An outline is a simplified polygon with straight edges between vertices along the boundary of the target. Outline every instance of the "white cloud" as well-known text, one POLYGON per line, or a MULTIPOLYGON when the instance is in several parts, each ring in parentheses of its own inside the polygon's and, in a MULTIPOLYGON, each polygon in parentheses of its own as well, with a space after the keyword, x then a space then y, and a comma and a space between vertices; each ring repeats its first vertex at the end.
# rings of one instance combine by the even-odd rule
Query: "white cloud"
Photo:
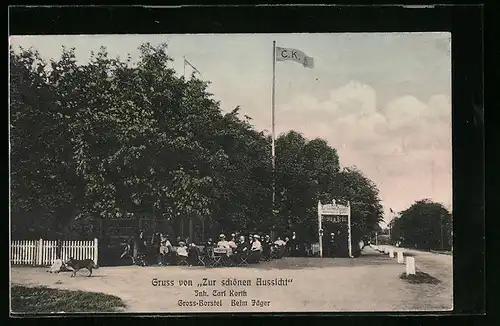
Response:
POLYGON ((425 197, 433 198, 448 205, 451 201, 451 103, 449 95, 439 94, 432 96, 427 103, 423 102, 411 95, 396 98, 382 107, 377 107, 377 93, 372 87, 352 80, 350 83, 330 91, 330 96, 325 102, 309 95, 296 95, 283 104, 277 107, 277 134, 291 129, 300 131, 309 139, 320 137, 328 140, 329 144, 339 150, 341 165, 356 165, 366 173, 379 187, 382 199, 396 209, 403 209, 415 201, 425 197))
POLYGON ((356 114, 360 116, 376 112, 376 93, 373 88, 355 81, 351 81, 346 85, 339 88, 335 89, 330 92, 330 101, 335 104, 336 104, 338 112, 338 116, 351 115, 356 114))

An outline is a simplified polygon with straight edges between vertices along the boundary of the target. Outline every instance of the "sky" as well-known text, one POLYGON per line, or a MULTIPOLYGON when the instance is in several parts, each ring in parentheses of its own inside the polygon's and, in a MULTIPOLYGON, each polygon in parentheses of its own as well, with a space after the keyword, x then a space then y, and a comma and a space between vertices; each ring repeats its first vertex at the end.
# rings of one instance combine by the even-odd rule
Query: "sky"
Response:
MULTIPOLYGON (((200 78, 211 82, 209 90, 220 103, 223 110, 229 111, 240 105, 242 114, 250 116, 256 129, 271 131, 273 39, 279 47, 299 49, 314 60, 314 68, 307 68, 293 61, 276 61, 275 104, 275 125, 276 135, 292 130, 302 133, 307 139, 322 138, 338 151, 341 167, 356 166, 378 186, 387 222, 393 217, 389 209, 397 212, 407 208, 416 201, 425 198, 440 202, 450 210, 452 205, 451 120, 451 33, 337 33, 333 34, 259 34, 125 35, 18 36, 10 38, 10 45, 36 48, 44 59, 60 58, 62 47, 75 47, 76 59, 84 64, 92 52, 105 45, 110 56, 124 58, 130 53, 133 61, 138 58, 138 46, 146 41, 155 44, 167 42, 169 56, 173 59, 172 66, 180 77, 184 72, 184 56, 201 74, 200 78)), ((185 70, 188 77, 193 71, 188 65, 185 70)))

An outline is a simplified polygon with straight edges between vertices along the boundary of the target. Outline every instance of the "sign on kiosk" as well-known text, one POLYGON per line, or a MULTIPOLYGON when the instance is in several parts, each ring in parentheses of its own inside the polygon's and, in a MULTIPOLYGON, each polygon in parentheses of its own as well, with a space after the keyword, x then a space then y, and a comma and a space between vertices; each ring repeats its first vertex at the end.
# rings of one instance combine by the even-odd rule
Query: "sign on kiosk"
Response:
POLYGON ((337 216, 327 215, 323 215, 323 221, 327 221, 335 223, 347 223, 347 216, 337 216))
POLYGON ((350 202, 347 203, 347 205, 338 205, 333 199, 332 204, 328 204, 322 205, 320 201, 318 201, 318 225, 320 257, 323 257, 323 242, 322 244, 323 231, 322 224, 323 220, 332 222, 337 223, 348 223, 348 243, 349 257, 353 258, 352 254, 351 227, 351 217, 350 202))
POLYGON ((332 204, 326 204, 321 206, 322 215, 326 215, 343 216, 347 217, 348 214, 349 216, 349 206, 345 206, 337 205, 334 200, 332 204))

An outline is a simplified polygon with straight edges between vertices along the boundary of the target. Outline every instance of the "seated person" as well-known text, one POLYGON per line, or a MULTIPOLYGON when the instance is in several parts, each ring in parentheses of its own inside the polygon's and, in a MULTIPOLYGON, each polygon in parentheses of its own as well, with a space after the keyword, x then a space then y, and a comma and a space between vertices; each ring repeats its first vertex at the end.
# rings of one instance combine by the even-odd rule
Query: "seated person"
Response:
POLYGON ((230 247, 229 243, 230 242, 226 241, 225 236, 224 234, 220 234, 219 238, 219 242, 217 243, 217 247, 222 248, 224 248, 229 249, 230 247))
POLYGON ((126 258, 130 258, 133 259, 133 254, 132 250, 133 246, 133 239, 131 238, 126 242, 122 244, 123 246, 123 252, 120 257, 122 259, 126 258))
POLYGON ((168 263, 166 261, 166 257, 171 250, 172 246, 168 238, 168 235, 160 234, 160 246, 159 251, 160 259, 160 265, 168 263))
POLYGON ((253 238, 252 246, 251 247, 251 251, 257 251, 261 252, 262 250, 262 245, 260 241, 260 236, 258 235, 254 235, 253 238))
POLYGON ((142 231, 140 231, 137 247, 138 254, 145 255, 146 253, 147 242, 144 236, 144 232, 142 231))
POLYGON ((280 252, 282 251, 282 246, 280 237, 278 237, 276 241, 270 243, 271 249, 271 253, 272 253, 274 257, 279 257, 281 256, 280 252))
POLYGON ((284 241, 285 243, 285 251, 284 251, 286 255, 290 255, 290 251, 291 247, 290 244, 289 237, 286 236, 284 241))
POLYGON ((266 235, 263 240, 262 243, 262 254, 265 258, 269 258, 271 256, 272 244, 271 240, 269 235, 266 235))
POLYGON ((282 237, 277 237, 277 239, 274 243, 276 246, 281 247, 285 246, 286 244, 287 243, 280 238, 282 237))
POLYGON ((188 249, 185 243, 186 242, 180 241, 177 250, 177 256, 180 258, 181 262, 182 260, 186 260, 188 256, 188 249))
POLYGON ((235 258, 238 258, 242 256, 243 255, 247 255, 249 252, 249 246, 247 242, 245 240, 244 236, 240 236, 238 240, 238 242, 234 251, 234 254, 235 258))
POLYGON ((161 236, 160 238, 160 233, 154 233, 152 237, 151 243, 151 247, 155 249, 153 251, 157 259, 158 257, 158 255, 160 246, 161 236))
POLYGON ((197 264, 198 262, 198 257, 200 254, 199 250, 195 243, 191 243, 189 246, 188 253, 188 263, 192 266, 197 264))
POLYGON ((253 262, 255 263, 259 262, 261 256, 262 250, 262 246, 260 240, 259 241, 260 237, 259 235, 255 235, 253 236, 254 240, 251 246, 250 253, 249 262, 253 262))
POLYGON ((228 243, 230 248, 234 250, 233 251, 235 250, 237 246, 236 243, 236 236, 233 232, 233 234, 231 234, 231 239, 228 243))
POLYGON ((206 255, 210 255, 210 253, 213 249, 215 245, 214 244, 212 238, 209 238, 206 243, 203 249, 203 253, 206 255))

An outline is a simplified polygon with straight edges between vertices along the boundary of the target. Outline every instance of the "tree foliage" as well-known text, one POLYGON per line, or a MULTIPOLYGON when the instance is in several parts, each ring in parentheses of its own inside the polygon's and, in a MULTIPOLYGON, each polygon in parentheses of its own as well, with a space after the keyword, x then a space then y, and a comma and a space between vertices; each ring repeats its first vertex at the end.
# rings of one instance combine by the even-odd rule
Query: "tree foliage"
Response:
POLYGON ((277 139, 277 187, 280 216, 280 223, 284 220, 297 229, 308 239, 312 241, 317 238, 317 204, 319 199, 324 203, 330 202, 335 199, 344 204, 349 200, 351 204, 351 209, 353 233, 353 240, 357 240, 377 227, 382 218, 382 206, 380 202, 378 191, 374 183, 355 167, 347 168, 340 171, 338 154, 336 150, 332 148, 322 139, 315 139, 308 141, 295 131, 290 131, 277 139))
POLYGON ((378 192, 374 184, 355 168, 340 171, 338 153, 322 139, 307 140, 295 131, 280 136, 276 143, 276 207, 280 213, 272 215, 272 192, 271 139, 254 128, 247 119, 239 118, 239 107, 225 114, 207 90, 209 83, 192 76, 189 80, 175 75, 166 43, 156 46, 146 43, 139 47, 141 55, 136 63, 130 59, 110 58, 104 47, 92 54, 86 63, 77 62, 74 49, 63 49, 61 59, 44 62, 35 50, 10 50, 10 111, 12 221, 13 235, 60 235, 71 229, 80 230, 74 221, 89 221, 101 219, 131 218, 149 214, 177 225, 187 218, 204 222, 215 230, 228 232, 237 229, 297 228, 311 237, 316 234, 317 200, 328 201, 335 197, 351 200, 353 208, 353 221, 361 233, 374 229, 382 215, 378 192))
POLYGON ((401 241, 404 246, 414 247, 424 249, 451 249, 452 215, 442 204, 434 202, 428 199, 423 199, 416 202, 406 210, 402 211, 398 217, 391 221, 391 241, 401 241))

